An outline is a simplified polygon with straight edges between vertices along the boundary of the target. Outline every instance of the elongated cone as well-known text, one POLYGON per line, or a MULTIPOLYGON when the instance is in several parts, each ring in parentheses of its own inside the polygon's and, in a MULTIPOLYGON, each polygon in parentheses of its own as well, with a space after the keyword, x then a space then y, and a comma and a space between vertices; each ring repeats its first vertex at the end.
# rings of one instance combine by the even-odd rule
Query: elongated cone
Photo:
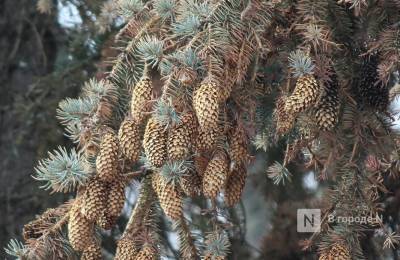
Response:
POLYGON ((136 122, 141 123, 145 119, 146 115, 145 113, 147 112, 149 106, 148 104, 152 97, 152 83, 150 79, 150 78, 145 76, 136 83, 134 87, 132 92, 131 107, 131 114, 133 118, 136 122))
POLYGON ((193 106, 201 129, 205 131, 209 131, 209 130, 217 128, 218 124, 219 108, 219 100, 221 99, 218 87, 213 83, 205 83, 200 86, 195 92, 193 99, 193 106))
POLYGON ((139 252, 136 256, 135 260, 156 260, 157 258, 157 254, 156 250, 155 250, 150 246, 145 245, 139 252))
POLYGON ((85 192, 83 196, 82 210, 81 211, 88 220, 94 221, 102 215, 103 215, 106 208, 107 198, 108 194, 107 183, 104 182, 96 176, 96 177, 89 181, 85 188, 85 192))
POLYGON ((274 111, 275 120, 276 122, 276 130, 278 135, 282 135, 285 134, 293 128, 295 121, 295 117, 296 117, 295 113, 289 112, 285 109, 285 105, 287 97, 282 96, 277 99, 276 103, 276 107, 274 111))
POLYGON ((121 179, 117 179, 110 183, 110 187, 108 198, 108 202, 107 215, 112 217, 116 217, 120 216, 120 214, 123 208, 125 200, 125 184, 121 179))
POLYGON ((158 122, 152 117, 149 120, 146 126, 145 132, 144 134, 143 145, 147 158, 151 164, 155 167, 161 167, 164 163, 166 159, 167 155, 167 135, 165 129, 165 127, 158 122))
POLYGON ((333 129, 338 122, 339 110, 338 81, 336 75, 331 78, 331 82, 327 84, 322 95, 320 99, 316 105, 314 113, 319 128, 324 131, 329 131, 333 129))
POLYGON ((118 164, 118 152, 119 148, 118 141, 117 137, 112 133, 107 133, 102 140, 100 148, 100 152, 96 160, 96 168, 99 176, 103 181, 110 182, 114 180, 118 175, 118 170, 117 172, 118 164))
POLYGON ((328 251, 324 252, 320 255, 319 260, 351 260, 351 254, 347 246, 344 245, 340 243, 335 243, 328 251))
POLYGON ((105 230, 109 230, 113 228, 115 226, 117 222, 118 216, 112 216, 108 215, 108 214, 107 210, 103 215, 98 218, 96 223, 103 229, 105 230))
POLYGON ((189 128, 185 125, 181 124, 169 130, 167 146, 168 152, 168 156, 170 160, 181 160, 187 158, 190 154, 192 142, 191 136, 189 130, 189 128))
POLYGON ((209 152, 214 150, 217 144, 219 139, 222 135, 222 131, 218 126, 217 128, 208 130, 206 131, 202 129, 199 129, 199 130, 196 141, 196 150, 200 152, 209 152))
POLYGON ((158 174, 154 174, 152 181, 153 189, 155 190, 159 200, 161 207, 166 215, 173 220, 177 220, 181 219, 183 207, 182 196, 181 192, 171 183, 167 183, 163 176, 158 174))
POLYGON ((240 165, 240 166, 233 170, 228 179, 225 191, 224 198, 226 204, 231 207, 233 206, 240 201, 241 196, 244 188, 247 175, 246 168, 242 165, 240 165))
POLYGON ((228 163, 226 153, 221 151, 216 153, 209 163, 204 173, 203 180, 203 192, 205 197, 215 199, 220 191, 224 188, 227 180, 228 174, 228 163))
POLYGON ((389 90, 388 86, 378 82, 380 81, 378 70, 378 66, 380 61, 378 55, 374 55, 369 57, 364 57, 363 63, 361 69, 361 74, 359 77, 357 87, 356 99, 358 103, 365 107, 368 107, 374 110, 383 112, 386 111, 390 103, 389 96, 389 90))
POLYGON ((195 169, 197 173, 201 180, 203 179, 204 173, 210 160, 208 157, 201 155, 199 155, 194 157, 194 163, 195 169))
POLYGON ((80 209, 81 207, 81 203, 78 199, 73 205, 70 210, 69 216, 68 229, 68 235, 69 241, 73 249, 77 251, 83 251, 91 244, 95 243, 94 238, 94 226, 93 222, 89 220, 82 214, 80 209))
POLYGON ((185 195, 191 197, 199 196, 202 188, 202 180, 198 173, 195 171, 191 171, 190 173, 181 177, 180 186, 185 195))
POLYGON ((81 260, 102 260, 101 248, 97 243, 93 243, 87 247, 84 251, 82 255, 81 260))
POLYGON ((132 162, 136 162, 139 157, 141 149, 141 135, 140 126, 133 120, 129 119, 125 119, 121 125, 119 130, 118 137, 120 144, 121 149, 124 156, 132 162))
POLYGON ((309 74, 302 76, 298 79, 294 90, 291 96, 286 99, 285 109, 288 113, 292 113, 296 114, 305 110, 309 108, 315 104, 318 98, 320 93, 320 89, 317 81, 313 75, 309 74))
POLYGON ((138 259, 136 257, 138 253, 138 251, 134 242, 132 239, 124 237, 118 241, 117 246, 116 252, 114 260, 134 260, 138 259))
POLYGON ((236 127, 232 132, 229 137, 229 154, 231 162, 238 166, 242 164, 246 164, 248 160, 249 156, 247 148, 248 142, 248 140, 245 132, 243 128, 241 127, 236 127))

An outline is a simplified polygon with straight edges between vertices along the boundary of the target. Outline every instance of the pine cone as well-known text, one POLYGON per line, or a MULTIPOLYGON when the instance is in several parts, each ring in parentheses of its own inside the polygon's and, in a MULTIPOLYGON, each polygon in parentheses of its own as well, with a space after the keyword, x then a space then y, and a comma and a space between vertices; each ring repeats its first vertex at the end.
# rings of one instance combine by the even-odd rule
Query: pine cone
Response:
POLYGON ((167 144, 168 152, 169 159, 174 160, 181 160, 187 158, 190 154, 194 132, 192 123, 194 122, 193 118, 189 119, 184 117, 194 117, 194 114, 187 114, 182 117, 182 123, 174 127, 169 131, 167 144))
POLYGON ((202 188, 202 180, 201 178, 196 171, 193 171, 189 173, 188 174, 181 177, 180 186, 185 195, 191 197, 199 196, 202 188))
POLYGON ((117 220, 119 216, 110 216, 106 211, 103 215, 98 218, 96 224, 97 222, 98 226, 105 230, 110 230, 116 225, 117 221, 117 220))
POLYGON ((118 137, 120 144, 122 152, 125 156, 128 159, 132 162, 136 162, 139 158, 141 147, 141 138, 140 127, 134 120, 126 119, 121 125, 119 130, 118 137))
POLYGON ((335 243, 331 248, 329 252, 329 255, 331 259, 340 260, 351 260, 351 257, 349 249, 344 245, 339 243, 335 243))
POLYGON ((108 202, 107 215, 111 217, 116 217, 120 216, 120 214, 123 208, 125 200, 125 184, 122 180, 118 179, 117 179, 110 183, 110 185, 108 198, 108 202))
POLYGON ((100 148, 100 152, 97 158, 96 162, 96 166, 98 175, 103 181, 110 182, 114 180, 118 175, 117 166, 118 168, 118 151, 119 147, 118 145, 118 141, 116 137, 113 133, 107 133, 102 140, 100 148))
POLYGON ((323 94, 317 104, 314 113, 315 113, 316 121, 320 129, 324 131, 329 131, 333 129, 338 122, 339 110, 338 82, 336 75, 331 78, 331 82, 326 86, 323 94))
POLYGON ((135 260, 156 260, 157 258, 157 254, 156 250, 155 250, 150 246, 144 246, 139 252, 136 256, 135 260))
POLYGON ((82 210, 81 211, 84 216, 89 220, 94 221, 98 218, 103 215, 106 207, 107 201, 107 197, 108 193, 107 184, 101 180, 95 176, 86 186, 85 192, 83 196, 82 210))
POLYGON ((209 158, 201 155, 198 155, 194 157, 194 165, 197 173, 201 180, 203 179, 204 173, 210 160, 209 158))
POLYGON ((241 165, 231 173, 228 179, 224 196, 225 203, 230 207, 234 206, 237 202, 238 203, 241 197, 244 188, 247 175, 246 168, 242 165, 241 165))
POLYGON ((149 77, 144 77, 141 79, 136 83, 132 92, 131 107, 131 114, 134 120, 139 123, 143 122, 146 116, 145 113, 148 109, 148 102, 151 100, 152 96, 152 83, 149 77))
POLYGON ((83 251, 89 246, 94 243, 95 243, 94 238, 94 223, 86 218, 80 211, 81 203, 80 201, 75 201, 70 211, 68 226, 68 235, 69 241, 73 249, 77 251, 83 251))
POLYGON ((219 105, 220 95, 218 87, 213 83, 207 83, 203 84, 195 91, 193 99, 193 106, 201 129, 205 131, 209 131, 218 127, 219 105))
POLYGON ((378 67, 379 61, 378 54, 370 57, 365 58, 361 70, 361 74, 358 81, 357 87, 356 100, 362 105, 373 109, 379 111, 386 111, 389 105, 389 91, 388 87, 382 84, 377 84, 379 81, 378 67))
POLYGON ((138 253, 136 246, 133 240, 128 238, 123 238, 118 241, 117 246, 116 252, 114 260, 134 260, 138 259, 136 257, 138 253))
POLYGON ((247 147, 248 142, 246 134, 243 128, 239 127, 236 127, 232 132, 230 136, 229 137, 229 154, 231 162, 235 163, 235 165, 245 164, 248 160, 249 156, 248 152, 247 147))
POLYGON ((291 96, 286 99, 285 109, 288 113, 292 113, 296 114, 305 110, 310 107, 314 105, 317 100, 319 96, 320 92, 319 86, 314 76, 309 74, 308 75, 302 76, 298 79, 294 90, 291 96))
POLYGON ((201 152, 209 152, 214 150, 217 144, 218 140, 221 136, 222 132, 219 127, 214 129, 212 129, 205 131, 199 128, 199 132, 197 136, 196 143, 196 150, 200 151, 201 152))
POLYGON ((148 160, 155 167, 161 167, 164 163, 166 159, 167 155, 167 137, 166 132, 163 125, 159 124, 154 118, 150 118, 146 126, 143 143, 144 150, 148 160))
POLYGON ((155 190, 159 200, 161 208, 162 208, 165 214, 173 220, 177 220, 181 218, 182 214, 182 209, 183 205, 181 193, 177 189, 173 184, 167 183, 163 176, 154 173, 152 183, 154 191, 155 190))
POLYGON ((276 122, 276 130, 278 135, 282 135, 285 134, 293 128, 295 121, 295 114, 286 110, 285 107, 287 97, 282 96, 277 99, 276 103, 276 107, 274 111, 275 118, 276 122))
POLYGON ((102 260, 101 248, 97 243, 93 243, 87 247, 84 251, 82 255, 81 260, 102 260))
POLYGON ((324 252, 322 252, 319 258, 319 260, 351 260, 351 255, 349 249, 344 245, 340 243, 335 243, 330 249, 324 252))
POLYGON ((228 163, 226 154, 223 152, 217 152, 214 156, 209 163, 204 173, 203 180, 203 192, 205 197, 215 199, 220 191, 225 187, 226 182, 228 175, 228 163))

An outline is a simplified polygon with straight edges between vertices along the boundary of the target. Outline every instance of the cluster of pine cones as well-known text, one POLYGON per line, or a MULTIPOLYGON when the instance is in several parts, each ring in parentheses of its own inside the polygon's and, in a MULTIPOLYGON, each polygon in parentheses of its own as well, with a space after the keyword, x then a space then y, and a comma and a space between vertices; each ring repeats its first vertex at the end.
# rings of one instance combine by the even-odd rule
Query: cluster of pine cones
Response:
MULTIPOLYGON (((84 188, 83 192, 76 199, 70 211, 68 229, 70 243, 75 250, 83 252, 82 259, 101 259, 100 244, 95 240, 94 229, 96 224, 104 229, 110 229, 115 223, 123 207, 125 198, 124 190, 126 183, 121 173, 120 160, 126 160, 133 165, 138 161, 143 148, 150 168, 152 185, 153 189, 166 216, 175 221, 183 218, 183 196, 198 196, 202 194, 208 199, 215 199, 220 193, 224 193, 224 201, 227 206, 233 206, 239 201, 244 187, 247 174, 246 169, 249 157, 247 148, 248 140, 244 128, 237 125, 225 131, 219 120, 220 108, 229 95, 218 88, 216 84, 208 83, 201 84, 194 93, 192 107, 181 112, 179 123, 172 125, 163 125, 150 111, 149 104, 153 97, 153 88, 151 78, 144 76, 135 86, 132 92, 132 96, 130 113, 121 124, 117 135, 110 131, 103 136, 96 162, 96 173, 84 188), (192 166, 184 167, 185 171, 170 179, 162 173, 163 167, 174 164, 187 163, 192 166)), ((152 246, 144 244, 140 249, 131 237, 125 236, 118 242, 116 259, 156 259, 157 252, 152 246)))
POLYGON ((97 173, 85 186, 83 191, 76 198, 69 213, 68 232, 69 240, 74 250, 83 252, 82 259, 90 260, 101 259, 101 249, 99 243, 95 238, 95 224, 106 230, 111 229, 115 224, 122 210, 125 200, 125 188, 126 184, 124 179, 120 172, 118 160, 119 150, 119 143, 117 137, 111 132, 105 134, 102 141, 99 154, 96 161, 96 169, 97 173))
POLYGON ((284 134, 293 128, 297 115, 304 111, 309 111, 314 117, 316 123, 321 130, 326 131, 331 131, 338 122, 339 110, 338 81, 335 75, 331 77, 331 80, 322 90, 317 80, 312 74, 307 74, 298 78, 293 94, 287 97, 281 96, 276 103, 275 115, 277 124, 277 130, 278 134, 284 134))

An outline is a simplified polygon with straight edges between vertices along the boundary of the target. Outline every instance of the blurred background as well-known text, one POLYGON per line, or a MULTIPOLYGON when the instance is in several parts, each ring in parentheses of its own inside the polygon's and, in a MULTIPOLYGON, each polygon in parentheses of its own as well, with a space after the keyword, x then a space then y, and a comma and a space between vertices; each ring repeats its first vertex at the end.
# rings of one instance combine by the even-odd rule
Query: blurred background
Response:
MULTIPOLYGON (((52 194, 40 188, 40 184, 32 178, 37 161, 47 156, 47 152, 61 146, 71 147, 72 143, 63 135, 63 130, 56 118, 56 109, 60 100, 66 97, 78 97, 80 86, 93 75, 100 80, 110 68, 109 62, 118 52, 112 48, 114 37, 120 25, 117 19, 109 29, 102 28, 99 21, 109 18, 101 7, 105 1, 95 0, 82 1, 76 0, 42 1, 24 0, 0 0, 0 7, 0 148, 0 209, 0 259, 6 258, 3 249, 11 238, 21 238, 22 226, 49 207, 53 207, 70 198, 63 194, 52 194)), ((267 177, 266 168, 277 159, 282 158, 284 148, 278 144, 266 154, 262 149, 253 152, 254 158, 243 199, 237 210, 241 230, 240 235, 233 243, 236 259, 313 259, 310 254, 301 250, 300 240, 308 237, 308 234, 302 235, 296 232, 296 212, 298 208, 313 207, 324 187, 318 186, 314 173, 305 171, 294 164, 290 169, 293 174, 292 181, 285 186, 276 186, 267 177)), ((125 218, 129 213, 136 197, 135 183, 127 193, 129 200, 124 210, 125 218)), ((104 240, 104 247, 111 255, 115 249, 114 234, 109 233, 104 240)), ((168 234, 173 248, 176 235, 171 230, 168 234)), ((126 219, 120 219, 121 229, 112 232, 120 232, 126 219)))

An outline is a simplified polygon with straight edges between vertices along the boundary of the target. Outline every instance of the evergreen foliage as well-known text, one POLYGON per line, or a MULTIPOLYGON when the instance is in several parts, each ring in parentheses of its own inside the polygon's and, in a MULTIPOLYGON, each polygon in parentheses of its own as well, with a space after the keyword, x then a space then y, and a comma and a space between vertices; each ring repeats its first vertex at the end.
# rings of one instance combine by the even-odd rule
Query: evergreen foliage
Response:
MULTIPOLYGON (((119 0, 103 6, 100 28, 108 28, 122 19, 124 24, 115 38, 119 52, 109 72, 100 80, 92 79, 83 86, 81 96, 60 101, 57 117, 66 129, 67 135, 79 147, 69 153, 63 148, 49 154, 49 158, 39 162, 35 178, 46 183, 44 188, 65 192, 77 191, 71 209, 61 208, 57 221, 38 237, 28 239, 24 245, 12 239, 6 251, 11 255, 28 258, 36 251, 41 256, 71 255, 69 242, 77 252, 85 254, 98 247, 93 226, 98 224, 107 213, 107 207, 91 212, 81 211, 78 206, 90 193, 98 199, 106 192, 95 192, 88 179, 99 177, 107 188, 116 181, 124 187, 133 178, 141 182, 140 194, 119 242, 117 252, 123 252, 123 240, 129 240, 129 250, 136 253, 136 259, 154 259, 171 254, 180 259, 229 259, 240 225, 234 205, 221 195, 233 186, 229 180, 244 182, 235 191, 241 193, 246 178, 231 178, 237 169, 246 170, 250 164, 247 139, 251 138, 255 147, 274 154, 281 144, 286 148, 277 160, 264 171, 278 189, 284 189, 298 177, 289 170, 298 166, 303 172, 312 171, 326 188, 315 202, 322 211, 321 229, 302 242, 303 249, 319 255, 320 259, 363 259, 370 256, 364 244, 366 233, 374 240, 385 240, 380 247, 396 247, 399 243, 396 227, 391 222, 398 214, 384 209, 391 206, 390 193, 397 187, 391 184, 399 174, 399 132, 393 126, 395 113, 389 108, 389 91, 394 87, 400 63, 399 34, 400 3, 396 0, 348 0, 344 1, 306 0, 293 1, 235 0, 221 1, 119 0), (115 135, 124 120, 129 120, 144 132, 142 147, 147 163, 138 162, 125 157, 121 151, 121 142, 115 135), (176 145, 182 145, 178 141, 167 143, 176 127, 183 127, 190 143, 180 159, 170 155, 176 145), (341 223, 338 218, 328 223, 328 216, 365 218, 384 214, 383 220, 372 223, 341 223), (165 233, 172 219, 181 243, 179 253, 169 245, 165 233), (188 197, 185 186, 193 177, 192 184, 202 192, 197 198, 188 197), (195 115, 193 122, 184 119, 187 112, 195 115), (70 242, 65 239, 65 228, 68 221, 70 242), (191 206, 202 208, 201 213, 190 210, 191 206), (243 129, 240 135, 230 134, 236 129, 243 129), (196 226, 196 222, 206 222, 210 225, 196 226), (234 155, 234 148, 239 150, 241 156, 234 155), (200 184, 193 176, 193 172, 201 179, 200 184), (105 7, 111 11, 107 20, 105 7), (91 238, 82 242, 81 236, 91 238)), ((44 12, 52 7, 40 0, 37 8, 44 12)), ((106 224, 113 226, 117 220, 113 219, 106 224)))

